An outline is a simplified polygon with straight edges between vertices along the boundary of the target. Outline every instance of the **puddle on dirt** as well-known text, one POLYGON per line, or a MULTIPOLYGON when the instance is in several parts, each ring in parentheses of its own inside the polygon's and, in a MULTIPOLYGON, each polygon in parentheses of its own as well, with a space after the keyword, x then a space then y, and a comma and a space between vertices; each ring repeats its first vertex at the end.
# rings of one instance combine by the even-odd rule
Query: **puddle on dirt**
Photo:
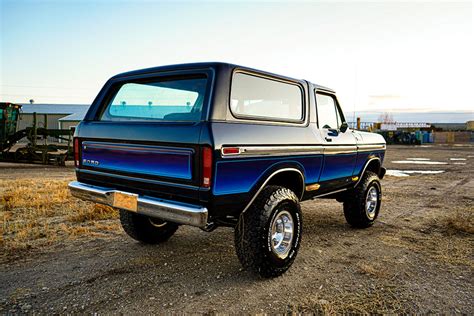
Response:
POLYGON ((451 161, 464 161, 467 159, 465 158, 450 158, 451 161))
POLYGON ((398 161, 391 161, 392 163, 401 164, 421 164, 438 165, 442 165, 449 164, 446 162, 431 161, 423 160, 400 160, 398 161))
POLYGON ((401 170, 389 169, 386 171, 386 175, 398 177, 407 177, 411 175, 409 174, 417 174, 415 173, 422 174, 439 174, 444 172, 444 170, 401 170))
POLYGON ((462 162, 455 162, 452 164, 457 165, 466 165, 466 163, 462 162))
POLYGON ((419 161, 428 161, 431 159, 429 158, 406 158, 406 160, 419 161))

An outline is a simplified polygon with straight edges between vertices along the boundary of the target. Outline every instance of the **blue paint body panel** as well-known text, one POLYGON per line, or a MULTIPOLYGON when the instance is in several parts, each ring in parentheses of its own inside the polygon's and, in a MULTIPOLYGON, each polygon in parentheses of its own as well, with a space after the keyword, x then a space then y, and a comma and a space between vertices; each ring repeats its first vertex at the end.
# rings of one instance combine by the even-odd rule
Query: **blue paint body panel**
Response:
POLYGON ((304 174, 306 184, 317 183, 321 170, 323 155, 311 155, 309 156, 277 157, 269 158, 247 159, 242 159, 222 160, 217 162, 215 172, 213 194, 218 195, 241 193, 248 193, 267 170, 278 164, 298 165, 304 174))
POLYGON ((369 158, 369 156, 375 156, 379 158, 380 158, 381 162, 383 162, 385 152, 383 151, 376 151, 372 152, 360 152, 358 153, 356 163, 353 174, 356 175, 360 175, 369 158))
POLYGON ((357 154, 353 152, 353 154, 326 155, 324 161, 324 166, 319 181, 321 182, 348 177, 352 176, 354 169, 355 162, 357 154))
POLYGON ((91 142, 87 141, 82 143, 82 165, 93 167, 100 169, 112 170, 121 172, 142 174, 188 180, 192 179, 192 160, 195 150, 189 149, 131 144, 123 144, 99 142, 91 142))

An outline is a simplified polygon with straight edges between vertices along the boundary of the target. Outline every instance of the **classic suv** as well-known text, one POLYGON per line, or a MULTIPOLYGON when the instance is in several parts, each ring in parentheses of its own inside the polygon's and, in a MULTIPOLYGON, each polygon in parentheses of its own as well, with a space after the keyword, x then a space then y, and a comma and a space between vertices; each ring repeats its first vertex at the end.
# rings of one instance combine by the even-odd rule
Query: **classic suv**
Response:
POLYGON ((112 206, 120 210, 120 219, 125 232, 138 241, 153 244, 167 241, 182 224, 196 226, 210 232, 220 225, 235 228, 235 246, 238 257, 244 267, 255 271, 265 278, 283 274, 293 263, 300 245, 303 219, 299 202, 317 197, 332 198, 342 202, 346 220, 351 226, 363 228, 373 225, 381 205, 381 179, 386 171, 382 166, 386 145, 381 135, 349 130, 333 90, 308 82, 231 64, 219 63, 197 63, 158 67, 124 73, 111 78, 100 91, 84 119, 76 129, 74 143, 77 181, 69 183, 71 193, 76 197, 112 206))

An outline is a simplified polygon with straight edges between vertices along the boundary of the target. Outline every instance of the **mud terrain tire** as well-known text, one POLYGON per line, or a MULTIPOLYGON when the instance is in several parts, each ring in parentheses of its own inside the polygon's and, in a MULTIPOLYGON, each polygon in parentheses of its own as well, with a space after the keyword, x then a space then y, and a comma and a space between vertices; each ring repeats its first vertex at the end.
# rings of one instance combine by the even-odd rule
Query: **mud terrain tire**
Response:
POLYGON ((296 257, 301 242, 302 226, 302 218, 299 201, 295 193, 288 189, 280 186, 271 185, 264 188, 250 207, 240 216, 239 221, 235 230, 235 248, 239 259, 244 268, 251 270, 266 278, 279 276, 289 269, 296 257), (286 232, 288 227, 292 227, 292 239, 286 232), (280 249, 285 249, 280 254, 276 253, 280 249), (279 236, 284 236, 285 238, 279 240, 279 236), (278 247, 275 245, 283 245, 283 247, 278 247), (284 239, 284 245, 280 242, 284 239))
POLYGON ((120 218, 121 224, 124 230, 129 236, 138 241, 149 244, 155 244, 167 241, 176 231, 179 225, 174 223, 161 221, 157 219, 152 219, 149 217, 124 210, 120 210, 120 218))
POLYGON ((356 228, 366 228, 372 226, 376 219, 380 211, 382 192, 379 178, 375 172, 367 171, 364 175, 361 181, 348 195, 344 200, 343 207, 344 209, 344 213, 347 223, 356 228), (369 209, 367 203, 371 202, 371 201, 377 203, 369 209))

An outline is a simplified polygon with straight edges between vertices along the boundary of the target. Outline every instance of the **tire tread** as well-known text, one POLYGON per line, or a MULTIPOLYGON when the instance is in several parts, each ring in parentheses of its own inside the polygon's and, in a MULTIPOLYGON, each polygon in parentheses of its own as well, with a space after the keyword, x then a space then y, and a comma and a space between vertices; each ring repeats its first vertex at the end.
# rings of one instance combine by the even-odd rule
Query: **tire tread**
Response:
POLYGON ((379 193, 381 196, 381 188, 378 176, 376 173, 370 171, 366 171, 360 183, 353 190, 345 200, 343 204, 344 213, 347 223, 356 228, 367 228, 373 225, 374 222, 378 215, 380 207, 380 200, 377 208, 377 212, 374 219, 370 220, 365 213, 365 203, 366 193, 368 188, 372 182, 376 181, 379 185, 379 193))
MULTIPOLYGON (((290 267, 296 256, 296 253, 287 264, 282 267, 277 267, 272 265, 264 248, 267 240, 267 235, 261 233, 265 230, 265 226, 269 220, 273 210, 281 203, 288 200, 297 206, 298 212, 300 212, 299 200, 291 190, 280 186, 270 185, 263 189, 247 211, 241 215, 235 231, 235 246, 238 258, 245 269, 250 269, 258 273, 264 278, 275 277, 281 275, 290 267)), ((300 230, 299 234, 301 235, 301 222, 300 225, 300 230)))

